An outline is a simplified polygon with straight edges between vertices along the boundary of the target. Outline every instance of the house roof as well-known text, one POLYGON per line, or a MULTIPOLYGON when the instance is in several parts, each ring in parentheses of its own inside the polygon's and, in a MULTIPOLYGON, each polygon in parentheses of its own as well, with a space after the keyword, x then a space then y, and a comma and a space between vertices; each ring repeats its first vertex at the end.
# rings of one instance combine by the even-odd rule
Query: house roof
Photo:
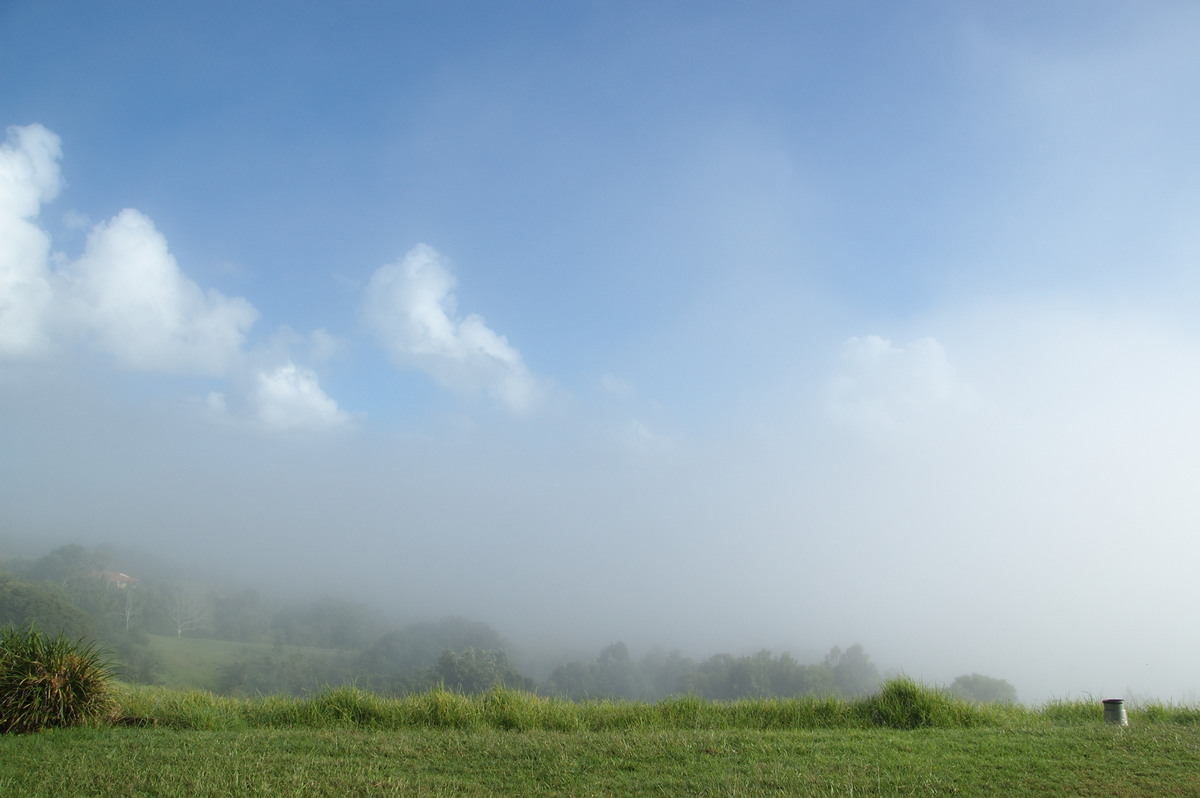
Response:
POLYGON ((138 579, 123 573, 107 571, 102 571, 98 574, 107 581, 114 584, 120 585, 136 583, 138 579))

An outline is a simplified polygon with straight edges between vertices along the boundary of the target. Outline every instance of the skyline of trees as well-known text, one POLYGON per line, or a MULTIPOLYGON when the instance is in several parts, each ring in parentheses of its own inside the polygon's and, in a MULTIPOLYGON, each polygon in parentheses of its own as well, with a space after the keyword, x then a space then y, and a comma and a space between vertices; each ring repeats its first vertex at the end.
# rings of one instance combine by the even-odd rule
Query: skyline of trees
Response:
MULTIPOLYGON (((248 695, 276 692, 300 694, 334 684, 353 682, 380 693, 403 694, 438 686, 474 693, 499 684, 577 700, 602 698, 654 700, 685 693, 711 700, 834 694, 852 699, 872 692, 883 678, 861 644, 832 648, 820 662, 802 663, 786 651, 777 655, 765 649, 745 656, 719 652, 696 662, 678 651, 651 650, 636 659, 621 640, 602 646, 596 656, 552 663, 522 662, 530 671, 548 674, 539 682, 519 672, 511 644, 485 622, 457 617, 394 626, 367 606, 329 595, 302 602, 282 602, 251 588, 223 588, 142 576, 120 587, 109 576, 110 552, 69 544, 36 559, 0 561, 0 625, 26 626, 34 622, 46 632, 60 631, 105 642, 119 659, 125 679, 148 683, 159 681, 165 666, 154 651, 149 635, 200 637, 259 645, 259 649, 222 666, 213 689, 226 694, 248 695)), ((1015 701, 1015 690, 1005 681, 972 673, 956 679, 951 691, 973 701, 1015 701)))

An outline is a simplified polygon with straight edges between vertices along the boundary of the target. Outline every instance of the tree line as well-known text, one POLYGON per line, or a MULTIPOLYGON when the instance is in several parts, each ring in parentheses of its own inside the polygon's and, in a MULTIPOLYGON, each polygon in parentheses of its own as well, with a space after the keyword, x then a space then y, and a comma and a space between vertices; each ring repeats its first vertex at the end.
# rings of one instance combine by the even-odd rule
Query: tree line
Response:
MULTIPOLYGON (((33 560, 0 560, 0 625, 28 626, 103 642, 116 657, 123 679, 152 684, 162 680, 164 666, 151 644, 151 636, 192 637, 257 644, 253 650, 220 667, 214 690, 230 695, 286 693, 298 695, 349 682, 384 695, 401 695, 440 686, 467 693, 488 690, 497 684, 577 700, 604 698, 654 700, 683 693, 714 700, 812 695, 855 697, 873 692, 882 677, 861 644, 833 648, 820 662, 802 663, 788 653, 716 654, 696 661, 677 651, 654 650, 633 658, 624 642, 613 642, 591 657, 566 658, 554 663, 524 663, 525 668, 543 675, 537 680, 522 674, 511 658, 512 646, 489 624, 464 618, 448 618, 396 627, 364 605, 330 596, 297 603, 281 603, 251 588, 218 588, 177 580, 131 577, 114 571, 111 551, 71 544, 33 560)), ((1016 691, 1005 681, 973 673, 959 677, 950 689, 974 701, 1016 701, 1016 691)))

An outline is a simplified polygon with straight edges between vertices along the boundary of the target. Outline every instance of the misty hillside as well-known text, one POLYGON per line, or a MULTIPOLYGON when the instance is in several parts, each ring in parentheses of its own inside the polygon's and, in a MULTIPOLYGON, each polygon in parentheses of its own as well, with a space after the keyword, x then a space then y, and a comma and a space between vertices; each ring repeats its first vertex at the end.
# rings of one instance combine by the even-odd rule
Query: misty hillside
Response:
MULTIPOLYGON (((578 700, 596 698, 657 700, 671 695, 690 694, 713 700, 811 695, 864 696, 880 682, 880 672, 860 645, 832 649, 820 662, 804 664, 787 653, 715 654, 694 661, 677 650, 653 649, 635 657, 623 641, 605 645, 594 657, 572 658, 565 652, 539 659, 518 652, 500 633, 485 622, 453 616, 396 626, 385 611, 328 595, 305 600, 285 600, 248 587, 215 586, 193 577, 177 578, 121 567, 138 556, 69 544, 34 558, 0 560, 0 624, 35 625, 46 631, 100 640, 112 651, 122 678, 129 682, 204 689, 235 696, 283 693, 301 695, 348 682, 385 695, 405 695, 439 685, 463 692, 483 692, 498 684, 578 700)), ((954 685, 964 696, 983 701, 1016 701, 1016 693, 1005 681, 976 675, 961 677, 954 685)), ((160 565, 167 574, 181 569, 160 565)))

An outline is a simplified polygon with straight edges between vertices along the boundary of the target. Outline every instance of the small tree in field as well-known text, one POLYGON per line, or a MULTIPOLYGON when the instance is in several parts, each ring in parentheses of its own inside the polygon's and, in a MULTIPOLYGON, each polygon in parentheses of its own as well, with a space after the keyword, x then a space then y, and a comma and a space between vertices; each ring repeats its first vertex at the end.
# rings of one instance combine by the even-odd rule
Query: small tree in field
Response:
POLYGON ((208 607, 203 600, 188 596, 176 596, 172 601, 169 616, 176 629, 177 637, 181 637, 184 632, 203 628, 207 626, 209 622, 208 607))
POLYGON ((124 592, 123 600, 119 609, 121 619, 123 620, 124 628, 126 632, 130 631, 133 619, 141 614, 140 602, 136 601, 136 591, 132 588, 126 588, 124 592))

